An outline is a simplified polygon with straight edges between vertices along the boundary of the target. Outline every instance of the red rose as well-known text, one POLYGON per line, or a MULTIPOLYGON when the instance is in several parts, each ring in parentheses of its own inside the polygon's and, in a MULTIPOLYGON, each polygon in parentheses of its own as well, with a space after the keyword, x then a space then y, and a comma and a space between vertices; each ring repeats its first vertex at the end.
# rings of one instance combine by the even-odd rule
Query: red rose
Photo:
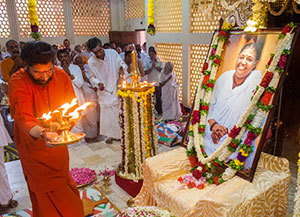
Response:
POLYGON ((230 144, 230 147, 234 148, 238 148, 237 147, 232 141, 230 144))
POLYGON ((200 148, 201 152, 204 153, 204 149, 202 148, 200 148))
POLYGON ((203 165, 202 168, 202 172, 205 172, 203 173, 207 172, 207 169, 205 165, 203 165))
POLYGON ((283 69, 284 67, 285 61, 286 63, 287 55, 281 55, 280 59, 277 65, 278 65, 279 68, 283 69))
POLYGON ((219 165, 217 162, 213 161, 213 165, 216 167, 220 166, 219 165))
POLYGON ((241 128, 238 128, 235 126, 230 130, 229 137, 234 138, 240 133, 241 128))
POLYGON ((201 105, 201 110, 209 111, 207 110, 209 110, 209 106, 203 105, 201 105))
POLYGON ((261 100, 261 103, 262 101, 264 105, 269 105, 270 101, 272 97, 272 93, 268 92, 270 91, 265 91, 265 92, 261 100))
POLYGON ((219 65, 220 65, 220 61, 222 61, 218 58, 216 58, 214 62, 215 63, 219 65))
POLYGON ((204 78, 202 83, 206 85, 207 85, 207 81, 209 80, 209 75, 206 75, 204 78))
POLYGON ((214 87, 214 83, 209 83, 206 85, 210 88, 213 88, 214 87))
POLYGON ((286 25, 282 31, 282 34, 286 35, 286 33, 290 32, 292 29, 293 28, 288 25, 286 25))
POLYGON ((218 185, 220 184, 218 181, 219 176, 215 176, 213 179, 215 184, 218 185))
POLYGON ((192 174, 197 180, 201 178, 202 176, 202 172, 200 170, 196 169, 197 170, 194 170, 192 174))
POLYGON ((273 59, 273 57, 270 57, 269 61, 268 62, 267 64, 269 67, 273 59))
POLYGON ((193 113, 193 117, 192 122, 193 125, 200 122, 200 112, 197 110, 196 109, 193 113))
POLYGON ((183 178, 181 177, 179 177, 178 180, 181 184, 183 182, 183 178))
POLYGON ((197 160, 196 156, 190 156, 188 157, 189 159, 192 167, 198 166, 197 165, 197 160))
POLYGON ((217 51, 213 48, 211 52, 211 56, 214 56, 216 52, 217 51))
POLYGON ((222 31, 219 32, 218 37, 223 37, 221 36, 227 37, 227 33, 226 32, 222 30, 222 31))
POLYGON ((264 88, 268 87, 269 84, 273 78, 274 74, 271 72, 267 71, 264 76, 260 84, 260 86, 264 87, 264 88))
POLYGON ((206 61, 203 66, 202 73, 203 74, 205 74, 205 70, 209 69, 208 68, 208 63, 206 61))
POLYGON ((202 183, 198 185, 197 186, 198 189, 203 189, 205 187, 203 183, 202 183))
POLYGON ((199 133, 204 133, 205 132, 205 128, 204 128, 200 126, 198 128, 199 133))

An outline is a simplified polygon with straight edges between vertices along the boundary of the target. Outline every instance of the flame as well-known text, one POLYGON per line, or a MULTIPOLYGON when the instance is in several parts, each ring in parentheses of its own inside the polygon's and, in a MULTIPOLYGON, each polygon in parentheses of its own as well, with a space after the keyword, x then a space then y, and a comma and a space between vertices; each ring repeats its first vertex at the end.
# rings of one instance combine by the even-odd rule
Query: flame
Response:
POLYGON ((77 98, 74 98, 71 103, 70 105, 70 103, 66 103, 60 106, 61 109, 63 109, 62 112, 63 117, 68 110, 70 108, 74 106, 78 103, 77 100, 78 102, 77 98))
POLYGON ((69 114, 71 117, 71 119, 79 119, 80 113, 80 111, 82 111, 86 109, 87 107, 92 105, 94 103, 90 102, 87 102, 85 103, 74 110, 73 112, 69 113, 69 114))
POLYGON ((51 111, 46 114, 45 112, 42 116, 42 118, 46 120, 46 121, 51 119, 52 118, 51 113, 51 111))

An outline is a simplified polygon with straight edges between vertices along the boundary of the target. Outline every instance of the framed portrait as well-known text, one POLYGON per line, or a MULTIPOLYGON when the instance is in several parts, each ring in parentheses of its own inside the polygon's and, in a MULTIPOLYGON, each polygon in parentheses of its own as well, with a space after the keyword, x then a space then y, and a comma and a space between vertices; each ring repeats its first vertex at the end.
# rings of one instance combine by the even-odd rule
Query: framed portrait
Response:
MULTIPOLYGON (((222 163, 223 168, 228 167, 238 159, 244 158, 243 152, 239 153, 244 145, 251 149, 247 155, 246 159, 242 159, 242 166, 238 171, 238 175, 252 182, 258 162, 260 154, 265 143, 270 122, 274 107, 278 97, 279 90, 282 86, 285 71, 289 64, 295 41, 298 35, 298 31, 296 28, 288 44, 283 45, 281 35, 283 31, 274 29, 260 31, 253 33, 247 33, 240 31, 229 31, 220 56, 215 54, 214 45, 212 45, 207 57, 206 62, 213 60, 213 64, 218 65, 215 75, 213 80, 208 77, 213 69, 203 69, 203 79, 197 90, 201 90, 200 86, 210 89, 211 93, 207 91, 202 94, 196 94, 183 138, 182 144, 188 146, 191 135, 194 147, 197 141, 201 140, 200 144, 204 157, 208 158, 212 155, 217 156, 221 156, 220 146, 227 142, 228 149, 232 151, 222 163), (269 74, 269 67, 273 62, 277 60, 276 64, 283 64, 278 70, 278 77, 276 81, 272 79, 272 86, 265 87, 264 92, 258 100, 256 104, 251 107, 251 103, 257 92, 261 90, 260 86, 269 74), (278 50, 280 46, 287 46, 283 50, 287 50, 288 52, 284 59, 281 55, 273 57, 278 50), (238 123, 243 123, 239 128, 237 139, 235 137, 228 142, 229 139, 235 131, 238 123), (255 119, 258 109, 260 112, 260 122, 254 127, 251 125, 255 119), (268 87, 273 94, 269 94, 268 104, 264 104, 264 97, 267 98, 268 87), (199 135, 195 136, 195 126, 197 126, 199 135), (205 122, 201 122, 201 116, 205 116, 205 122), (249 109, 252 109, 250 113, 246 117, 245 115, 249 109), (250 143, 249 136, 253 134, 253 139, 250 143), (192 123, 200 119, 197 125, 192 123), (234 150, 230 149, 231 143, 234 150), (246 120, 241 121, 244 116, 246 120), (250 116, 251 120, 247 122, 250 116), (205 81, 207 85, 203 85, 205 81), (200 117, 194 118, 199 115, 200 117)), ((197 148, 192 148, 195 153, 197 148)), ((223 151, 223 153, 227 151, 227 147, 223 151)), ((218 163, 218 158, 216 158, 216 163, 218 163)), ((195 156, 199 157, 196 152, 195 156)))

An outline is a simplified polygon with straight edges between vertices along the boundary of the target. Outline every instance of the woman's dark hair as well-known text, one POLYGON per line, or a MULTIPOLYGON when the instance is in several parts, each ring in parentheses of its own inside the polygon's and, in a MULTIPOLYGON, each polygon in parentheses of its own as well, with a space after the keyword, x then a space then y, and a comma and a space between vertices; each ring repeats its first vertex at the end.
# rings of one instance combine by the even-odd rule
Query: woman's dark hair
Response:
POLYGON ((99 45, 100 46, 102 46, 102 44, 101 40, 95 37, 94 37, 90 39, 89 39, 87 43, 87 46, 90 51, 92 51, 92 49, 93 49, 99 45))
POLYGON ((47 64, 50 62, 54 63, 56 52, 52 47, 51 45, 45 42, 41 41, 32 41, 25 43, 25 44, 21 52, 21 57, 22 59, 27 65, 32 66, 38 64, 47 64))
POLYGON ((239 54, 240 54, 245 50, 248 48, 253 48, 255 52, 256 56, 255 62, 256 60, 257 62, 260 58, 262 51, 262 47, 264 47, 257 43, 249 43, 245 45, 241 50, 239 54))

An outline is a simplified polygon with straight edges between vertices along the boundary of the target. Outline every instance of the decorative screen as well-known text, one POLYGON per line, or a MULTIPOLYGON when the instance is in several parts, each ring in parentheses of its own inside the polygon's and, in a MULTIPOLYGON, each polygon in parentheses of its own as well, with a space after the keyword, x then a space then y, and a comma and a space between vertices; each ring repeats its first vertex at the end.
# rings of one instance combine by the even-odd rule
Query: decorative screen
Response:
POLYGON ((91 0, 87 1, 85 0, 72 0, 72 6, 73 20, 74 32, 75 36, 108 36, 110 28, 110 9, 109 0, 91 0))
POLYGON ((197 44, 192 44, 194 45, 190 45, 190 79, 189 83, 190 89, 190 102, 192 105, 194 98, 196 89, 199 82, 200 76, 200 74, 202 70, 203 65, 205 61, 206 56, 209 49, 209 45, 197 44))
MULTIPOLYGON (((63 10, 63 0, 37 0, 37 13, 39 20, 39 28, 41 33, 43 37, 50 37, 65 36, 65 26, 63 10)), ((20 37, 29 37, 31 32, 30 28, 30 24, 28 14, 28 0, 15 0, 16 4, 16 8, 18 20, 20 28, 20 37)))
POLYGON ((10 35, 10 31, 8 19, 7 9, 6 5, 6 1, 4 0, 0 0, 0 8, 1 12, 0 17, 0 38, 8 38, 10 35))
POLYGON ((227 12, 221 5, 220 1, 215 1, 215 2, 211 11, 212 11, 211 15, 205 15, 196 9, 199 7, 203 7, 207 8, 208 11, 210 6, 211 1, 208 1, 209 5, 204 3, 207 2, 202 0, 200 1, 204 2, 199 6, 197 2, 199 1, 196 1, 190 0, 191 7, 190 8, 190 24, 191 22, 190 28, 190 32, 195 33, 208 32, 212 32, 217 29, 218 29, 219 25, 219 21, 222 16, 224 17, 224 16, 227 12))
POLYGON ((175 32, 182 32, 182 0, 171 0, 173 1, 167 0, 158 0, 160 1, 155 1, 155 27, 157 32, 166 32, 170 33, 175 32))
POLYGON ((143 0, 126 0, 124 1, 125 19, 129 19, 144 18, 145 16, 145 1, 143 0))
POLYGON ((178 82, 181 86, 180 88, 180 92, 179 97, 180 101, 182 101, 182 77, 183 73, 182 66, 182 44, 161 43, 160 43, 156 43, 155 46, 156 52, 157 50, 157 55, 164 64, 169 61, 170 63, 171 61, 174 65, 174 72, 175 72, 177 76, 178 82))

